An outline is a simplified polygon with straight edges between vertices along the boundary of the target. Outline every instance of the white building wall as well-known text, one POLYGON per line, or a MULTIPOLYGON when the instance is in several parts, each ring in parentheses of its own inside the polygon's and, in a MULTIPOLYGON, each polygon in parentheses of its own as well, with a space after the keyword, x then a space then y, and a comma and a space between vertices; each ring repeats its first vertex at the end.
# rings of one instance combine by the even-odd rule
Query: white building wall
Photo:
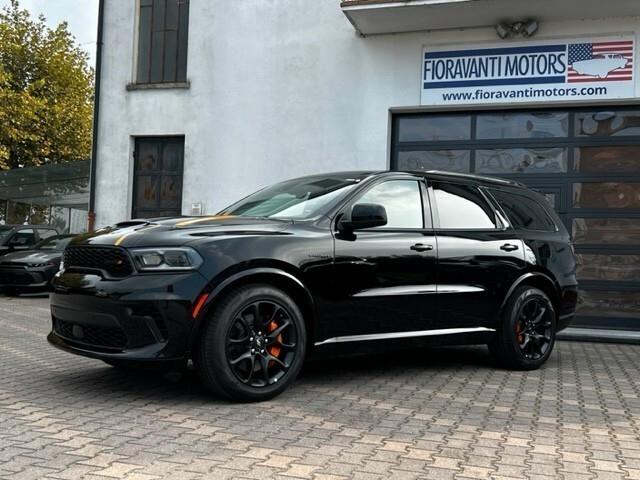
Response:
MULTIPOLYGON (((355 169, 386 169, 389 162, 389 108, 418 106, 420 102, 421 57, 423 44, 468 44, 498 41, 492 28, 386 35, 361 38, 340 10, 338 0, 191 0, 188 63, 189 89, 127 91, 125 86, 133 81, 137 2, 106 1, 104 50, 96 194, 97 225, 102 226, 130 218, 132 201, 133 140, 134 136, 185 135, 183 213, 188 214, 192 203, 202 202, 206 213, 213 213, 258 188, 283 179, 318 172, 355 169)), ((612 19, 543 23, 535 39, 618 33, 636 33, 640 24, 638 18, 612 19)))

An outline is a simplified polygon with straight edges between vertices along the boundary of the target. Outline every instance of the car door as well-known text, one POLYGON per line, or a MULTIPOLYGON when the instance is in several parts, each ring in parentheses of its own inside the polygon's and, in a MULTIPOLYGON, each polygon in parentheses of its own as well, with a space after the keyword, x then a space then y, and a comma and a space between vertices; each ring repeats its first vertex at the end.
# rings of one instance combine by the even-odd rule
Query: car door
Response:
POLYGON ((342 341, 354 341, 356 336, 371 335, 358 340, 373 340, 403 336, 403 332, 431 329, 436 319, 436 278, 437 246, 434 234, 424 178, 409 176, 385 179, 369 187, 346 206, 345 211, 360 203, 371 203, 385 206, 388 221, 385 226, 356 231, 351 235, 345 236, 335 231, 335 284, 333 290, 336 296, 332 302, 331 317, 324 333, 324 338, 342 341))
POLYGON ((497 314, 508 290, 513 283, 525 270, 524 244, 516 233, 501 216, 480 189, 473 184, 432 181, 429 185, 429 194, 433 207, 433 214, 438 247, 438 323, 441 328, 496 328, 497 314))

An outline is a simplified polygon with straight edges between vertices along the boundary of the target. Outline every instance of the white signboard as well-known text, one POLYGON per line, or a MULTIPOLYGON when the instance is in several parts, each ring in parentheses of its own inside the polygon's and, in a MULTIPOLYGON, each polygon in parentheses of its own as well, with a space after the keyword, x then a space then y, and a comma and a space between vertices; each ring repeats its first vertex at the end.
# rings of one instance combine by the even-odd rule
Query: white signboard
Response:
POLYGON ((609 38, 517 43, 506 46, 487 45, 470 48, 424 48, 423 56, 421 104, 426 105, 451 105, 489 103, 516 103, 542 101, 593 100, 635 97, 634 64, 635 46, 633 37, 614 37, 609 38))

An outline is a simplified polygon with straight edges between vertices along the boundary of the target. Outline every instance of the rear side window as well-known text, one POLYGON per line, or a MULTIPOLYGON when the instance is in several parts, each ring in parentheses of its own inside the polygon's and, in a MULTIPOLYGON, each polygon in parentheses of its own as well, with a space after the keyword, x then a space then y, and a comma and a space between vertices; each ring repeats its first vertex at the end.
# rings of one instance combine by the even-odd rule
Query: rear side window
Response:
POLYGON ((478 189, 472 186, 455 184, 439 183, 434 183, 433 188, 440 221, 440 229, 481 229, 485 230, 497 228, 495 212, 478 189))
POLYGON ((493 189, 489 193, 494 197, 506 214, 514 228, 518 229, 542 231, 556 231, 557 227, 551 217, 545 210, 540 203, 529 197, 513 193, 493 189))
POLYGON ((36 240, 35 233, 33 229, 22 229, 12 236, 9 241, 9 245, 14 247, 23 246, 29 246, 35 244, 36 240))
POLYGON ((39 238, 42 239, 46 239, 57 235, 57 233, 55 230, 47 229, 38 229, 39 238))

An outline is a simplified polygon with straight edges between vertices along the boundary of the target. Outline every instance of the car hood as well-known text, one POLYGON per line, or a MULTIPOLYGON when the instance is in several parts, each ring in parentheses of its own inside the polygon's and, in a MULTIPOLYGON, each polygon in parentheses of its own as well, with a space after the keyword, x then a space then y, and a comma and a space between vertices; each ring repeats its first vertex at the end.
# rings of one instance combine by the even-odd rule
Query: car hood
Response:
POLYGON ((185 217, 148 221, 135 221, 125 222, 90 233, 77 236, 71 241, 70 246, 82 245, 121 246, 126 248, 145 247, 182 246, 208 237, 225 236, 264 235, 272 235, 282 233, 292 221, 263 218, 226 216, 211 216, 209 217, 185 217))
POLYGON ((4 263, 36 264, 40 263, 57 262, 62 258, 62 251, 29 250, 23 250, 25 251, 13 252, 0 257, 0 266, 4 263))

